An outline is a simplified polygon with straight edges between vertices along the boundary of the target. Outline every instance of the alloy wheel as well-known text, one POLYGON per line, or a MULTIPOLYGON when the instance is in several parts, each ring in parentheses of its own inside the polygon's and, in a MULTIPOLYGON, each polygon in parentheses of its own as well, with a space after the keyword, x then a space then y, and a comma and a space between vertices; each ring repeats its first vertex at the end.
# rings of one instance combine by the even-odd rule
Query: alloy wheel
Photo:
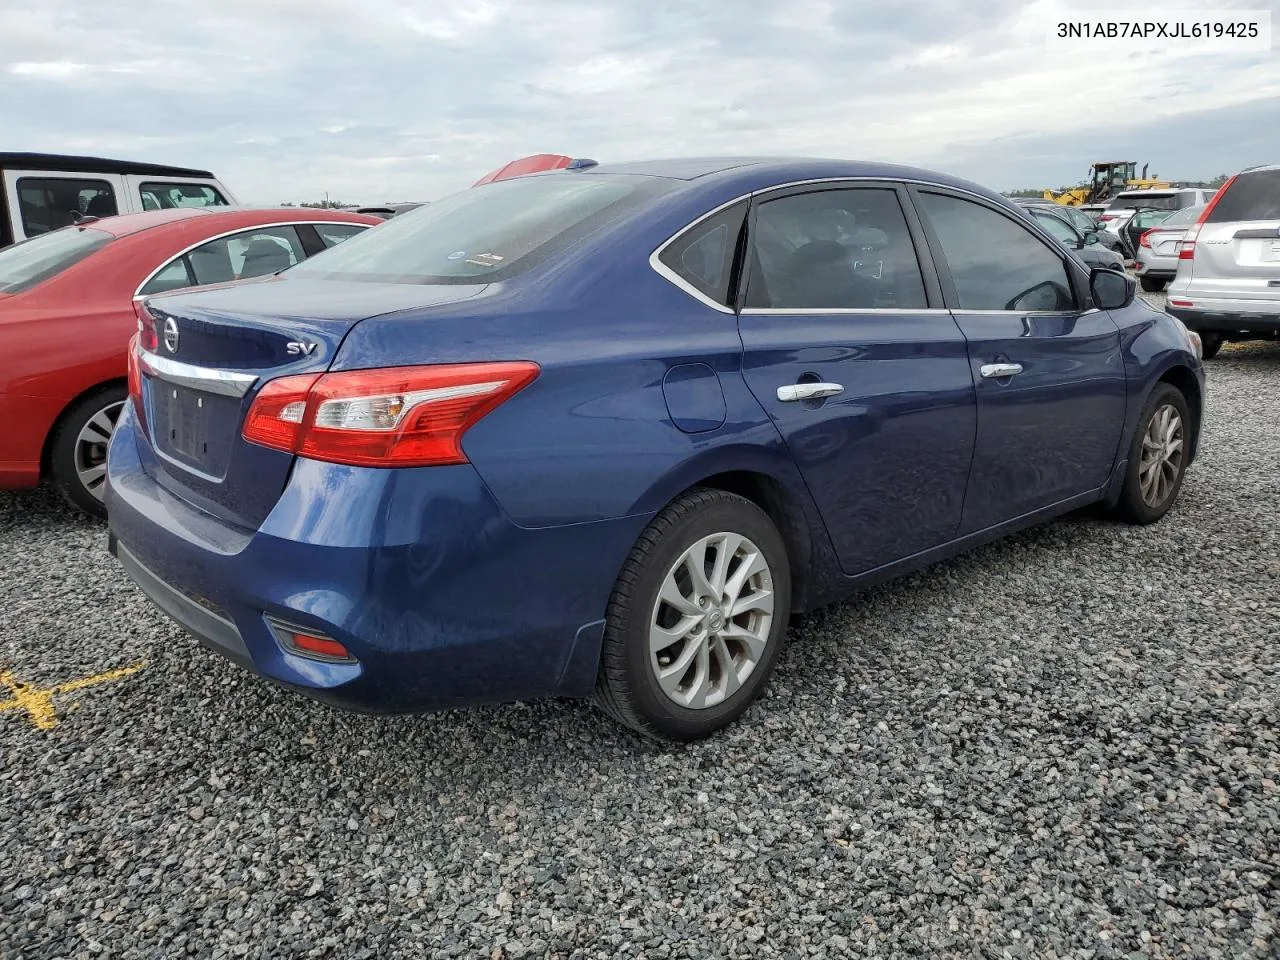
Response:
POLYGON ((740 689, 764 657, 775 614, 773 576, 762 551, 750 539, 735 533, 722 532, 703 537, 682 553, 664 577, 649 622, 649 661, 658 685, 670 700, 686 709, 706 709, 723 703, 740 689))
POLYGON ((105 484, 107 451, 117 421, 124 407, 124 401, 116 401, 101 408, 87 421, 78 433, 74 449, 74 469, 81 484, 94 499, 102 501, 105 484))
POLYGON ((1153 508, 1161 506, 1173 490, 1182 467, 1185 450, 1183 420, 1177 409, 1172 404, 1164 404, 1155 411, 1149 421, 1142 442, 1139 476, 1141 496, 1146 505, 1153 508))

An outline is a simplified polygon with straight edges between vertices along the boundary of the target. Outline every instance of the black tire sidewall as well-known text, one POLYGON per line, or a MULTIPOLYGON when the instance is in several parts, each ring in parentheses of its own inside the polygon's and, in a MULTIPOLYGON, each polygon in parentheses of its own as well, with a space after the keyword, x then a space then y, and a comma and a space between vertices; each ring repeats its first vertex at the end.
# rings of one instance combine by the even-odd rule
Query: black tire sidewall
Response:
POLYGON ((1202 353, 1202 359, 1206 360, 1213 359, 1219 352, 1224 343, 1224 339, 1220 334, 1210 333, 1201 333, 1202 353))
POLYGON ((689 740, 704 736, 732 722, 748 708, 766 683, 778 660, 788 624, 790 605, 790 567, 785 543, 767 514, 748 500, 727 494, 712 505, 680 519, 644 558, 644 566, 624 614, 620 639, 625 645, 626 671, 632 702, 655 732, 674 740, 689 740), (663 580, 680 555, 700 538, 720 532, 733 532, 747 537, 761 550, 769 566, 774 590, 774 618, 765 654, 742 688, 724 704, 701 710, 690 710, 672 702, 660 688, 649 663, 649 629, 651 613, 663 580))
POLYGON ((1161 382, 1153 390, 1144 407, 1131 443, 1125 484, 1121 497, 1121 508, 1129 520, 1140 524, 1152 523, 1162 518, 1177 501, 1186 472, 1193 427, 1188 404, 1182 392, 1170 384, 1161 382), (1142 441, 1152 418, 1157 410, 1167 404, 1174 405, 1183 421, 1183 458, 1172 491, 1164 504, 1158 507, 1151 507, 1142 499, 1140 478, 1142 441))
POLYGON ((71 504, 89 515, 100 518, 106 515, 104 504, 95 498, 83 487, 75 468, 76 445, 81 430, 97 412, 116 402, 128 402, 128 393, 126 385, 112 385, 98 389, 79 400, 64 412, 54 433, 49 452, 49 470, 52 481, 71 504))

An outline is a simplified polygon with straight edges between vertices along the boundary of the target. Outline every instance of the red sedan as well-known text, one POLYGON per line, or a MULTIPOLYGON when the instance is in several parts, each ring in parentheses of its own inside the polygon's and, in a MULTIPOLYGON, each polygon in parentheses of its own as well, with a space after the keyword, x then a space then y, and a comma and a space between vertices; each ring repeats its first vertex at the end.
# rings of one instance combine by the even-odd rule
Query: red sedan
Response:
POLYGON ((107 444, 127 394, 126 346, 137 325, 135 299, 181 288, 272 275, 382 221, 375 216, 301 208, 259 210, 224 208, 169 209, 81 222, 0 250, 0 484, 0 488, 30 487, 47 475, 76 506, 100 516, 107 444))

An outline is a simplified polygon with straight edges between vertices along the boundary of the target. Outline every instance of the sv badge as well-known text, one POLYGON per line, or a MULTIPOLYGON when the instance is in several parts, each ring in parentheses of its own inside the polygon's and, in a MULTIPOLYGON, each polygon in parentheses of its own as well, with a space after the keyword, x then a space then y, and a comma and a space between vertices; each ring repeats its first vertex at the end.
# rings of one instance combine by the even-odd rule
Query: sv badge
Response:
POLYGON ((317 344, 297 341, 291 341, 286 344, 286 352, 291 355, 304 356, 309 356, 316 350, 317 344))

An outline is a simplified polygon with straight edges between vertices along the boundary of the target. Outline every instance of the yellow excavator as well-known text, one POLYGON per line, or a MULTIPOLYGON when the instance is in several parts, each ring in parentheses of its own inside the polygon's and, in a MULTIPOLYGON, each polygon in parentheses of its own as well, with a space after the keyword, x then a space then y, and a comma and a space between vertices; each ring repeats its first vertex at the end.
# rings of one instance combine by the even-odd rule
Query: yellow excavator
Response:
POLYGON ((1168 189, 1172 183, 1156 176, 1148 177, 1148 164, 1143 164, 1141 176, 1137 176, 1137 163, 1133 161, 1094 162, 1090 168, 1088 180, 1082 185, 1059 193, 1046 189, 1043 195, 1045 199, 1069 206, 1106 203, 1121 191, 1139 189, 1168 189))

